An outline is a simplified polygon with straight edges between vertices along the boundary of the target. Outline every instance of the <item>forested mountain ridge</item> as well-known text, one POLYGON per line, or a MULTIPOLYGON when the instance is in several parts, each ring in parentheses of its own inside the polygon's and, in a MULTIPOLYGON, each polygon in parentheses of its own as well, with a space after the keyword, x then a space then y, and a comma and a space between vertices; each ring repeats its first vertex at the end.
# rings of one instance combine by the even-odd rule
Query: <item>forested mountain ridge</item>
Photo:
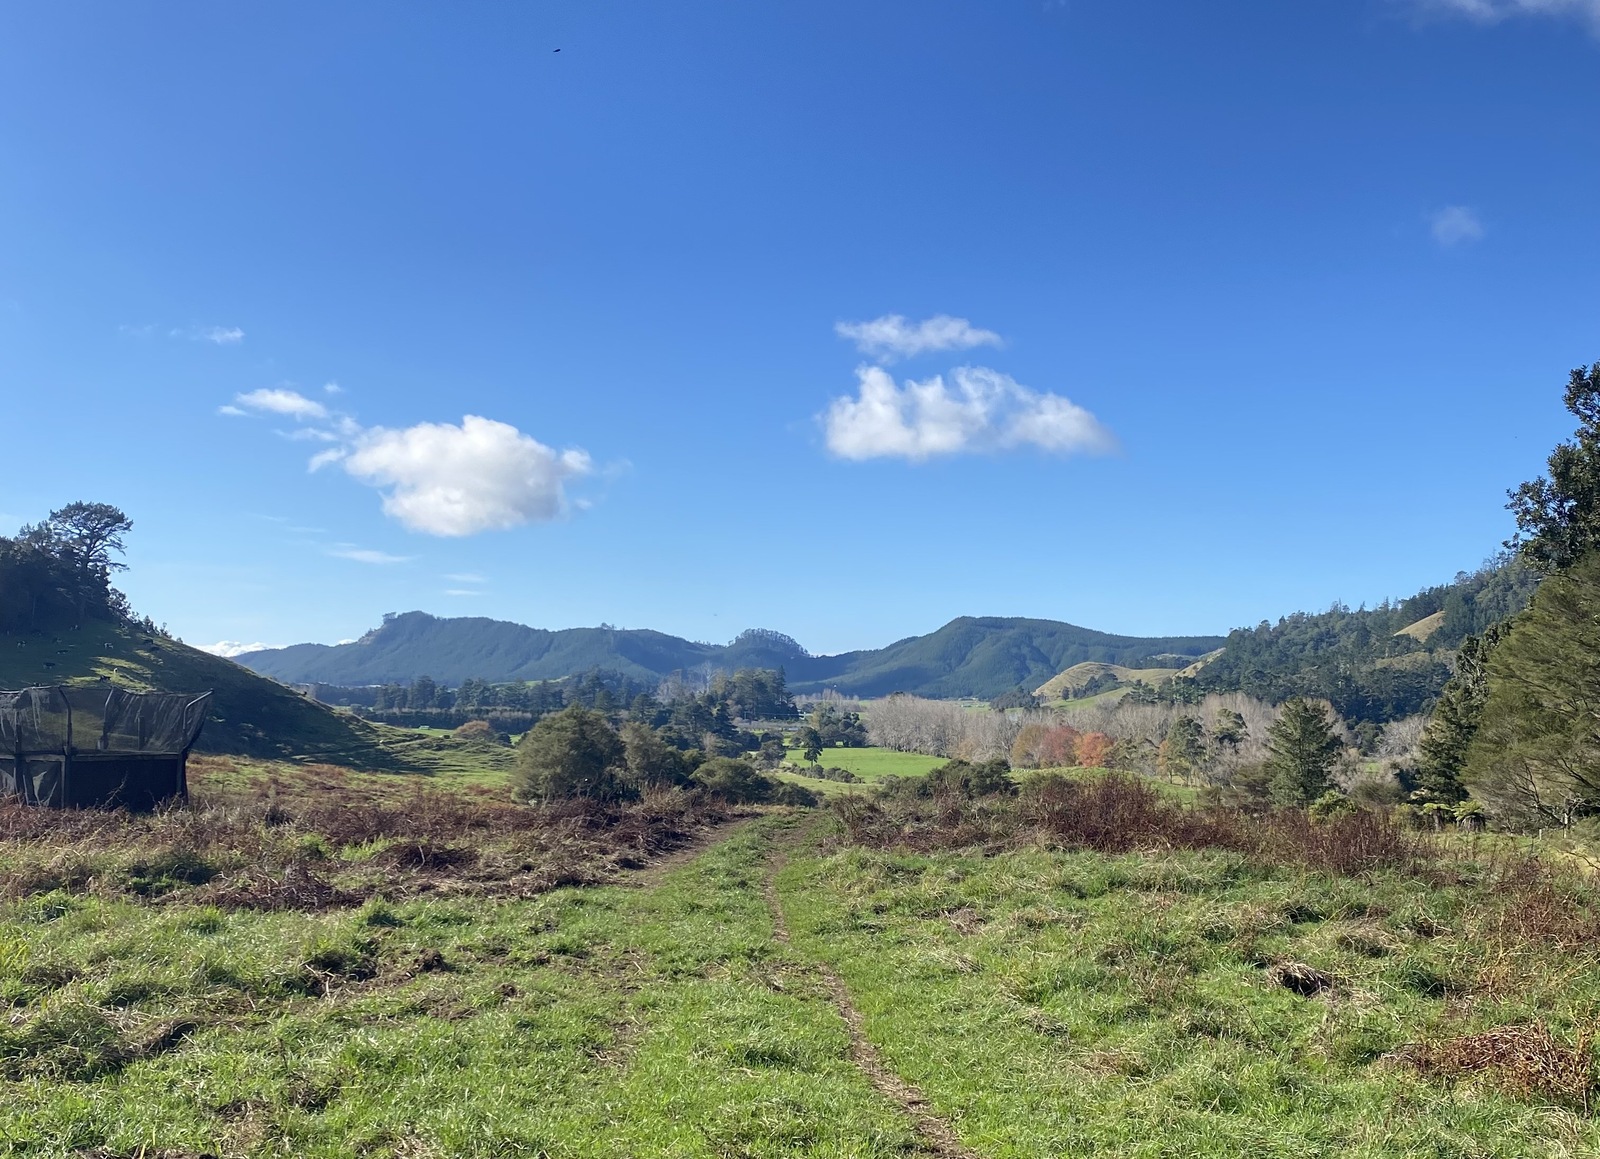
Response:
POLYGON ((1424 711, 1449 680, 1453 655, 1465 639, 1517 614, 1527 605, 1540 576, 1515 557, 1499 557, 1473 573, 1460 573, 1452 583, 1428 588, 1407 599, 1354 610, 1339 605, 1323 613, 1300 613, 1231 632, 1221 652, 1192 677, 1195 691, 1240 691, 1276 703, 1296 695, 1326 699, 1348 720, 1382 722, 1424 711))
POLYGON ((450 686, 475 677, 496 682, 557 679, 600 668, 640 679, 696 671, 783 667, 792 690, 804 692, 833 688, 850 695, 875 696, 901 691, 940 697, 992 697, 1021 686, 1031 688, 1073 664, 1089 660, 1130 665, 1160 655, 1192 659, 1222 645, 1221 636, 1143 638, 1113 635, 1050 620, 962 617, 925 636, 909 637, 882 648, 814 657, 790 637, 769 630, 747 630, 726 646, 694 642, 653 631, 602 627, 552 631, 483 618, 438 618, 419 611, 386 616, 383 624, 353 643, 335 646, 307 644, 240 655, 237 662, 285 682, 360 685, 406 682, 425 675, 450 686))

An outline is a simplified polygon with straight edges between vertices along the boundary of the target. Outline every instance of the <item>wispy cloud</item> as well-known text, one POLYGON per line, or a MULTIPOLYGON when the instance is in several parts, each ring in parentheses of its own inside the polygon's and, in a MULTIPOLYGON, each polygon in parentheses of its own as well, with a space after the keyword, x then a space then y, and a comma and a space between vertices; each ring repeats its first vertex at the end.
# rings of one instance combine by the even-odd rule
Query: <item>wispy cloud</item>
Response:
POLYGON ((836 398, 823 418, 828 449, 837 457, 854 460, 894 457, 915 461, 952 454, 1001 451, 1030 446, 1054 454, 1107 452, 1115 447, 1115 437, 1088 411, 1060 395, 1033 391, 1000 372, 982 367, 961 367, 951 371, 949 384, 942 375, 897 386, 891 375, 879 366, 858 367, 859 389, 856 396, 836 398))
POLYGON ((1432 235, 1437 243, 1448 248, 1466 242, 1474 242, 1484 237, 1485 229, 1478 215, 1470 208, 1463 206, 1446 206, 1432 214, 1430 221, 1432 235))
POLYGON ((476 573, 450 573, 443 576, 446 580, 461 584, 483 584, 488 582, 487 577, 476 573))
POLYGON ((258 642, 247 643, 236 641, 223 640, 212 644, 195 645, 201 651, 226 658, 232 658, 248 653, 282 647, 281 645, 258 642))
POLYGON ((442 594, 452 597, 472 597, 481 596, 483 593, 477 590, 463 589, 446 589, 442 594))
POLYGON ((337 395, 343 393, 343 388, 339 383, 331 381, 324 384, 323 389, 325 393, 337 395))
POLYGON ((942 314, 915 323, 898 314, 890 314, 869 321, 836 323, 835 330, 838 335, 854 342, 860 351, 873 357, 886 360, 932 352, 971 349, 982 345, 1001 346, 1002 340, 998 333, 975 327, 966 319, 942 314))
POLYGON ((185 328, 174 328, 169 333, 172 338, 185 338, 192 341, 206 341, 219 345, 230 345, 239 343, 244 339, 245 333, 240 327, 206 326, 193 326, 185 328))
POLYGON ((1399 0, 1416 13, 1425 16, 1461 18, 1484 25, 1494 25, 1510 19, 1540 17, 1571 20, 1586 24, 1594 34, 1600 35, 1600 0, 1399 0))
POLYGON ((391 565, 409 562, 415 557, 395 555, 378 550, 361 548, 350 544, 340 544, 327 549, 326 554, 333 557, 374 565, 391 565))
POLYGON ((323 404, 308 398, 291 389, 281 388, 265 388, 236 395, 234 401, 237 406, 253 411, 277 414, 302 420, 324 420, 330 417, 327 409, 323 404))
POLYGON ((219 415, 231 417, 249 417, 248 412, 241 408, 230 404, 219 406, 216 411, 219 415))

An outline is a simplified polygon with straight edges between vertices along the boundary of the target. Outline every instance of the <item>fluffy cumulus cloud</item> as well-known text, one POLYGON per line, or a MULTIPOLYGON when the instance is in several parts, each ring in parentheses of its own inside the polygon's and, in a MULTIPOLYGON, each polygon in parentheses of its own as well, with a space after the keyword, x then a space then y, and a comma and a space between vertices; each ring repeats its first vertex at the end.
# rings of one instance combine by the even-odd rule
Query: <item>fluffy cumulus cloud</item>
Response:
POLYGON ((1464 206, 1446 206, 1431 216, 1431 231, 1435 241, 1446 248, 1482 239, 1485 232, 1482 222, 1474 211, 1464 206))
POLYGON ((1107 452, 1116 446, 1113 436, 1090 412, 1057 394, 1034 392, 1003 373, 983 367, 960 367, 945 375, 899 385, 883 367, 864 366, 858 369, 859 389, 855 396, 836 398, 824 416, 827 446, 834 455, 854 461, 891 456, 918 462, 936 456, 1031 447, 1055 454, 1107 452))
POLYGON ((852 341, 863 354, 886 360, 934 352, 971 349, 983 345, 998 346, 1003 342, 998 333, 975 327, 966 319, 941 314, 919 322, 911 322, 902 315, 890 314, 869 321, 836 323, 835 330, 838 335, 852 341))
MULTIPOLYGON (((435 535, 455 537, 556 519, 568 510, 565 483, 593 471, 589 456, 582 450, 555 451, 506 423, 468 414, 459 425, 426 422, 402 429, 373 428, 362 432, 336 459, 349 475, 384 492, 383 509, 409 529, 435 535)), ((335 461, 324 453, 323 462, 335 461)))
POLYGON ((1483 24, 1496 24, 1516 17, 1546 17, 1575 20, 1586 24, 1595 35, 1600 35, 1600 0, 1410 0, 1414 8, 1426 14, 1459 17, 1483 24))
MULTIPOLYGON (((232 403, 218 408, 220 414, 233 417, 282 416, 300 425, 275 433, 292 441, 329 444, 308 459, 311 472, 336 465, 351 477, 382 492, 384 512, 411 530, 439 536, 457 537, 556 519, 585 502, 567 497, 567 483, 594 472, 588 453, 580 449, 554 450, 506 423, 468 414, 459 425, 427 422, 400 429, 363 426, 354 418, 285 386, 237 394, 232 403)), ((330 550, 329 554, 369 564, 406 563, 409 559, 346 544, 330 550)), ((480 582, 474 575, 450 576, 458 583, 480 582)))

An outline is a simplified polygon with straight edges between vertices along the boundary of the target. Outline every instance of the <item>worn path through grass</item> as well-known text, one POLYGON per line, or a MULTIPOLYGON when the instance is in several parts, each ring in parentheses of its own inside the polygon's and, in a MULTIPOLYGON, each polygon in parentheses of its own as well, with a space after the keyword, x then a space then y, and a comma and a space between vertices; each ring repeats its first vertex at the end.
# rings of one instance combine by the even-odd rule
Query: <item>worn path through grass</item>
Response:
POLYGON ((0 1154, 22 1156, 209 1154, 224 1156, 900 1156, 927 1152, 899 1105, 879 1093, 850 1059, 850 1038, 824 978, 778 941, 762 889, 773 838, 793 821, 773 816, 738 828, 693 860, 622 886, 560 889, 533 900, 421 899, 325 913, 232 911, 53 893, 0 906, 0 1001, 14 1013, 0 1028, 0 1154))

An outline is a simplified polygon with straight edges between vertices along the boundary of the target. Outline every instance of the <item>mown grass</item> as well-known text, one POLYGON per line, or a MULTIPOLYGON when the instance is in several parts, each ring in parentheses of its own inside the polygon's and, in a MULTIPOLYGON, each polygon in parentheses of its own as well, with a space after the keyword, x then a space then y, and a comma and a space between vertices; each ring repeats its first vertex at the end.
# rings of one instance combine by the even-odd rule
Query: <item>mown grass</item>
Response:
POLYGON ((0 1155, 192 1153, 313 1156, 698 1155, 898 1155, 911 1146, 909 1127, 848 1062, 844 1027, 812 972, 776 944, 758 885, 772 825, 762 821, 646 888, 560 889, 531 900, 425 897, 318 913, 230 911, 211 906, 154 907, 121 898, 54 893, 0 905, 0 953, 11 1020, 0 1024, 0 1155))
POLYGON ((851 822, 865 844, 841 843, 833 853, 793 859, 777 883, 797 948, 831 964, 846 982, 887 1062, 923 1091, 982 1155, 1228 1156, 1571 1156, 1597 1153, 1600 1133, 1589 1114, 1594 1078, 1588 1043, 1600 1013, 1600 949, 1592 888, 1527 861, 1483 864, 1450 847, 1388 844, 1368 834, 1346 873, 1311 867, 1342 856, 1296 823, 1232 849, 1209 847, 1199 830, 1136 831, 1102 834, 1081 819, 1061 822, 1067 849, 1042 826, 1004 828, 954 817, 963 807, 949 804, 902 812, 878 828, 851 822))

